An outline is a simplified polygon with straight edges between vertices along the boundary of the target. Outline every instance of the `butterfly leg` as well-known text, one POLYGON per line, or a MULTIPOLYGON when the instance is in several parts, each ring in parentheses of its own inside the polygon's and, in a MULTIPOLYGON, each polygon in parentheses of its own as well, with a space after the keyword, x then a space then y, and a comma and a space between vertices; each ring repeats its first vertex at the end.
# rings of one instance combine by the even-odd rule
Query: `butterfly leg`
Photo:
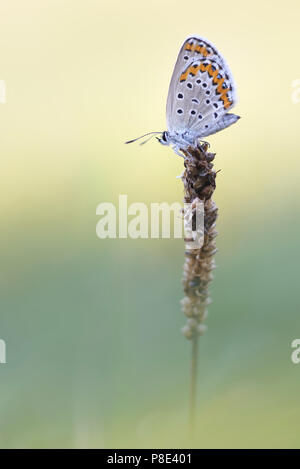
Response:
POLYGON ((178 145, 177 150, 177 152, 176 153, 182 157, 187 161, 190 162, 193 157, 193 156, 189 151, 188 149, 184 149, 184 154, 183 151, 178 145), (179 153, 180 152, 182 153, 179 153))
POLYGON ((183 158, 187 158, 186 157, 182 152, 178 144, 175 144, 173 147, 174 152, 179 156, 183 158))
POLYGON ((191 158, 192 160, 193 156, 189 151, 188 149, 189 148, 185 149, 185 153, 184 156, 185 160, 190 161, 191 158))
POLYGON ((196 141, 198 140, 195 141, 195 145, 197 148, 197 144, 200 143, 200 146, 203 146, 207 148, 207 149, 210 148, 210 143, 204 140, 203 140, 199 139, 201 140, 196 141))

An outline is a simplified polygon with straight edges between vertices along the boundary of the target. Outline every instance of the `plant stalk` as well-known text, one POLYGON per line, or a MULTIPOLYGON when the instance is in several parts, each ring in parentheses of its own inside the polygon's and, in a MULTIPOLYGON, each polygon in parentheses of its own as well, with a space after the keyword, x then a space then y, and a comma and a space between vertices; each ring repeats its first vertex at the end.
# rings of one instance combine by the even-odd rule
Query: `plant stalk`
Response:
POLYGON ((182 176, 184 187, 184 202, 191 205, 192 226, 196 226, 196 214, 194 208, 200 201, 203 205, 204 224, 203 243, 200 247, 190 249, 186 243, 182 282, 185 296, 181 301, 183 312, 187 318, 187 322, 182 331, 186 338, 192 342, 191 370, 190 383, 190 404, 189 415, 190 437, 194 438, 196 429, 197 387, 197 371, 199 336, 205 332, 206 327, 203 323, 207 315, 207 307, 210 302, 208 287, 213 278, 212 271, 215 267, 214 256, 217 251, 215 240, 217 233, 216 229, 217 207, 211 198, 216 186, 215 182, 216 174, 212 162, 216 154, 208 153, 208 145, 204 144, 197 147, 190 147, 185 151, 181 150, 185 155, 185 170, 182 176))
POLYGON ((190 436, 192 440, 195 434, 196 414, 196 409, 197 401, 196 397, 197 393, 197 378, 198 356, 198 337, 194 337, 192 341, 192 350, 191 365, 190 388, 190 408, 189 412, 190 432, 190 436))

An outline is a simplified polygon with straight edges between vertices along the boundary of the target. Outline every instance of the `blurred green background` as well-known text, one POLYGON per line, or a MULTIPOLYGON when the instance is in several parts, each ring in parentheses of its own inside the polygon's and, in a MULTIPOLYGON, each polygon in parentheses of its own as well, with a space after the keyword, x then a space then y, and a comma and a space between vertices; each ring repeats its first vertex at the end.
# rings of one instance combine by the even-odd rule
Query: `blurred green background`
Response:
POLYGON ((1 338, 7 342, 7 364, 0 366, 0 447, 5 448, 41 448, 186 447, 210 448, 299 447, 300 421, 300 365, 291 364, 291 340, 300 337, 299 293, 299 127, 300 103, 292 99, 294 81, 300 78, 300 67, 298 58, 300 5, 296 0, 241 3, 233 0, 208 3, 171 1, 57 0, 0 1, 0 78, 7 82, 7 104, 0 104, 1 172, 1 338), (194 443, 187 438, 187 421, 190 345, 179 332, 185 320, 180 311, 183 242, 179 240, 101 240, 96 237, 96 206, 102 202, 117 202, 119 194, 128 194, 128 202, 173 202, 182 200, 182 184, 176 177, 182 170, 182 160, 170 150, 152 142, 143 147, 123 145, 124 141, 152 130, 165 130, 165 104, 169 82, 178 51, 186 36, 196 33, 212 40, 228 60, 237 84, 239 103, 234 111, 243 117, 234 127, 209 138, 219 172, 215 200, 219 207, 217 271, 211 290, 213 302, 209 309, 208 332, 201 338, 198 399, 198 427, 194 443))

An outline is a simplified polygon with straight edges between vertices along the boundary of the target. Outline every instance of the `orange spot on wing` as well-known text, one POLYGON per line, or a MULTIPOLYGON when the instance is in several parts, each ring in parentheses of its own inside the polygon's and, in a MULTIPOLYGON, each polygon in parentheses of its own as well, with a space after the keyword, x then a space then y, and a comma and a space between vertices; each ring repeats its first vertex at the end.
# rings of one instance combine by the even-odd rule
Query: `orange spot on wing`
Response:
POLYGON ((218 83, 217 81, 218 85, 217 90, 218 93, 222 93, 222 86, 225 79, 223 78, 225 77, 218 79, 218 83))
MULTIPOLYGON (((223 89, 222 86, 225 80, 224 76, 223 78, 218 78, 218 74, 220 73, 220 70, 213 70, 211 64, 203 65, 205 64, 201 63, 196 67, 192 66, 194 65, 189 66, 185 72, 181 74, 180 78, 180 82, 185 81, 190 73, 194 76, 198 73, 199 69, 202 72, 208 72, 209 76, 213 78, 213 84, 218 85, 216 91, 220 94, 220 98, 223 102, 224 108, 227 109, 231 106, 232 103, 227 96, 227 92, 230 91, 230 88, 223 89)), ((188 44, 186 46, 192 47, 195 47, 188 44)), ((191 50, 190 48, 186 50, 191 50)))
POLYGON ((188 42, 185 46, 185 50, 191 51, 195 51, 200 53, 205 57, 212 55, 207 50, 205 46, 202 46, 202 47, 197 44, 196 43, 192 45, 189 43, 188 42))
POLYGON ((185 81, 190 73, 191 74, 194 76, 196 75, 201 68, 202 63, 199 66, 195 67, 192 65, 189 67, 188 68, 185 72, 181 74, 180 78, 180 82, 185 81))

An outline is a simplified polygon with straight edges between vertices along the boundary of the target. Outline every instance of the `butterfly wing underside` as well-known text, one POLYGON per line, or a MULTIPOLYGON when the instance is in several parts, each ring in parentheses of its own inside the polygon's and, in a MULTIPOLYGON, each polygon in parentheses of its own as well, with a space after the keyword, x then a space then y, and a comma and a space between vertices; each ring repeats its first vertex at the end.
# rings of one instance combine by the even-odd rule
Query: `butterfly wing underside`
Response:
POLYGON ((180 134, 187 132, 196 137, 210 134, 218 130, 218 126, 223 128, 228 125, 221 124, 229 116, 224 117, 227 113, 236 103, 235 85, 230 70, 224 59, 212 43, 198 36, 190 36, 184 43, 179 53, 170 84, 167 101, 167 126, 170 133, 174 132, 180 134))

